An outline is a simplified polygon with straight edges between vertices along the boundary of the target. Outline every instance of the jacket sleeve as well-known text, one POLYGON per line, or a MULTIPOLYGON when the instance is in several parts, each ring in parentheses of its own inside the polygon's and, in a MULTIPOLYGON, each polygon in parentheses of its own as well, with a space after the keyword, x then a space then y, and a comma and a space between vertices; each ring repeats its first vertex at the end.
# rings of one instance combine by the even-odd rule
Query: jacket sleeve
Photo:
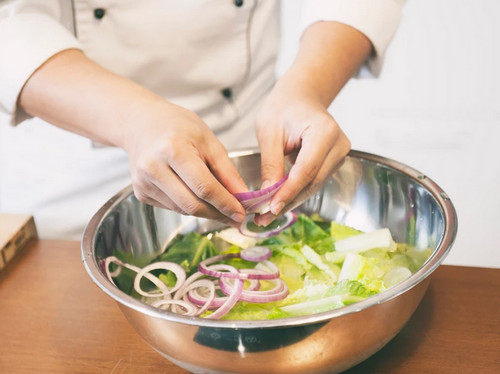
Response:
POLYGON ((314 23, 320 21, 336 21, 350 26, 360 31, 371 41, 374 52, 367 63, 369 69, 375 76, 379 75, 382 68, 385 53, 388 46, 397 29, 400 21, 404 0, 305 0, 300 25, 302 33, 309 26, 314 23))
POLYGON ((79 44, 73 33, 62 25, 59 20, 62 11, 56 7, 56 2, 40 2, 40 6, 29 6, 23 7, 23 2, 19 1, 18 7, 9 5, 17 2, 6 2, 7 5, 0 5, 0 105, 0 111, 10 116, 10 123, 15 125, 30 117, 17 106, 19 95, 26 82, 37 69, 52 56, 64 50, 74 48, 80 48, 79 44), (48 3, 53 3, 55 7, 50 7, 48 3))

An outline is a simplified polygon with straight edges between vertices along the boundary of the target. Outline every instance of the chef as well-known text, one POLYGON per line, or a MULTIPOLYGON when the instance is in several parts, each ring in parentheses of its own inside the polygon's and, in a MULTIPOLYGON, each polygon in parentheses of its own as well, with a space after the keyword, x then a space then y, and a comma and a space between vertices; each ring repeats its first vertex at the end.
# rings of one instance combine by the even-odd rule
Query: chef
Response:
POLYGON ((3 141, 23 156, 20 169, 0 164, 0 209, 34 212, 41 236, 77 238, 95 209, 120 186, 132 183, 136 197, 143 202, 185 214, 200 216, 236 224, 244 219, 245 211, 232 194, 248 189, 227 156, 227 150, 259 145, 262 156, 262 186, 269 186, 282 178, 285 155, 295 160, 287 180, 273 198, 270 212, 257 218, 258 224, 267 224, 316 190, 350 149, 349 140, 327 109, 346 82, 366 63, 375 74, 380 70, 384 52, 397 27, 402 5, 400 0, 305 0, 301 5, 301 38, 298 53, 290 67, 277 81, 275 71, 280 38, 280 5, 278 0, 121 0, 15 0, 0 2, 0 110, 5 120, 15 126, 24 121, 30 130, 16 137, 23 125, 7 133, 17 141, 3 141), (12 145, 30 136, 37 139, 30 144, 31 157, 12 145), (84 139, 92 139, 92 146, 81 146, 84 139), (48 129, 47 122, 65 131, 48 129), (31 173, 37 176, 34 184, 29 182, 31 173))

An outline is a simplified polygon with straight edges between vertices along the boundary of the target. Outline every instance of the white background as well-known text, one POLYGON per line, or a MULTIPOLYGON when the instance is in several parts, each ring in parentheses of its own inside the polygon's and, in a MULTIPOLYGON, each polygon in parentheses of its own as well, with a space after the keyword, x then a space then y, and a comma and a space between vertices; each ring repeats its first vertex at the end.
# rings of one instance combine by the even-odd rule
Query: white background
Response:
MULTIPOLYGON (((500 0, 408 0, 405 5, 402 22, 387 54, 383 71, 378 79, 352 79, 331 107, 331 112, 351 139, 353 148, 377 154, 400 161, 422 172, 439 184, 450 196, 457 210, 459 225, 457 240, 444 263, 493 267, 500 267, 500 10, 500 0)), ((299 16, 295 1, 284 1, 282 10, 284 14, 283 35, 285 39, 280 66, 281 71, 288 66, 297 47, 294 29, 299 16)))

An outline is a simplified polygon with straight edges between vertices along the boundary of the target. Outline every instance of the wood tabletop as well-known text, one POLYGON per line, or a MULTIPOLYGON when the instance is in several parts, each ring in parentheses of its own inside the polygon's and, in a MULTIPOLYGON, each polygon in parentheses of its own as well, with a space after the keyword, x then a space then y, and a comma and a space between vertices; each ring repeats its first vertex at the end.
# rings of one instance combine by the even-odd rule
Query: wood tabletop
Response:
MULTIPOLYGON (((154 373, 183 374, 188 373, 166 360, 147 345, 132 328, 121 313, 116 303, 95 285, 85 271, 80 258, 80 243, 70 241, 41 240, 32 242, 0 275, 0 373, 154 373)), ((387 346, 366 361, 346 372, 350 374, 379 373, 418 374, 425 373, 474 373, 487 374, 500 372, 500 269, 441 266, 433 274, 430 286, 422 302, 406 326, 387 346)))

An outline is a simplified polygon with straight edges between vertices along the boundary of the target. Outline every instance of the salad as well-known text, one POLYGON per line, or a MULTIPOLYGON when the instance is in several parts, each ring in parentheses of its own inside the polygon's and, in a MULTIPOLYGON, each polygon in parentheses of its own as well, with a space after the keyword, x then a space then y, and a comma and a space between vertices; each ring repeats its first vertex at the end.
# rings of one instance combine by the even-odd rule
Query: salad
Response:
POLYGON ((401 282, 421 267, 431 254, 431 250, 417 250, 394 241, 389 230, 385 228, 365 233, 348 226, 323 220, 318 217, 289 213, 285 228, 280 231, 275 227, 267 228, 274 234, 264 235, 256 228, 252 237, 234 227, 204 234, 193 232, 175 237, 163 253, 146 264, 126 252, 118 251, 102 261, 101 265, 109 280, 123 291, 150 305, 177 313, 206 318, 236 320, 260 320, 293 317, 323 312, 361 301, 401 282))

